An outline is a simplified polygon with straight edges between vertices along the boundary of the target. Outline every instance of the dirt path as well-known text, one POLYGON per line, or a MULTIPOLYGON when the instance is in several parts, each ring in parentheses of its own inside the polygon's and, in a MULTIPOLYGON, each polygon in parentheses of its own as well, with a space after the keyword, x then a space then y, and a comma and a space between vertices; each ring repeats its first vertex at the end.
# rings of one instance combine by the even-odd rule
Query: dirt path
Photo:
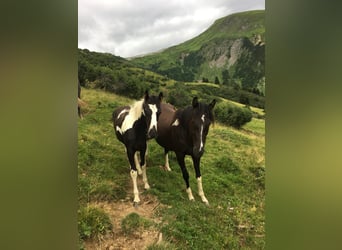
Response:
POLYGON ((113 225, 113 231, 99 240, 86 241, 84 245, 86 250, 117 250, 146 249, 150 245, 157 242, 160 235, 156 228, 152 228, 144 229, 130 236, 126 236, 121 230, 121 221, 129 214, 134 212, 147 219, 154 221, 156 223, 160 223, 161 219, 155 214, 158 207, 162 206, 155 197, 151 195, 144 194, 140 196, 141 202, 137 209, 133 206, 130 198, 116 202, 97 202, 90 205, 100 208, 105 211, 109 216, 113 225))

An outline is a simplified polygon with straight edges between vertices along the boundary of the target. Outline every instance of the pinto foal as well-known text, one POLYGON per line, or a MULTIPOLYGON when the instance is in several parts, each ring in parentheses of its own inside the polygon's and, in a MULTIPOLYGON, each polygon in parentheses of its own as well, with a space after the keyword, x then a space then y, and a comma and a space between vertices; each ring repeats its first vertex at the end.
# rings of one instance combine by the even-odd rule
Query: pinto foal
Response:
POLYGON ((120 107, 114 111, 112 115, 114 129, 117 139, 125 145, 128 159, 130 164, 130 175, 132 179, 133 185, 134 200, 133 201, 134 207, 140 202, 139 193, 137 185, 137 176, 138 174, 143 176, 144 188, 149 189, 150 187, 147 180, 146 169, 146 163, 145 159, 147 146, 147 140, 157 137, 157 122, 162 109, 160 107, 163 96, 164 95, 160 92, 159 96, 149 96, 148 92, 146 91, 143 99, 134 103, 132 106, 128 106, 120 107), (140 153, 140 161, 139 163, 138 152, 140 153))

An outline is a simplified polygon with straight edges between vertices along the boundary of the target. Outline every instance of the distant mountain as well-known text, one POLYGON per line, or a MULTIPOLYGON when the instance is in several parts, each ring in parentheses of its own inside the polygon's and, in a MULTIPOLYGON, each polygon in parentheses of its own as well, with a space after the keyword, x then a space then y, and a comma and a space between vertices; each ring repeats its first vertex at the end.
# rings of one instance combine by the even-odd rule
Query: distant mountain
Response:
POLYGON ((195 81, 212 82, 218 83, 237 88, 241 88, 261 95, 265 94, 265 10, 256 10, 233 14, 219 19, 205 31, 196 37, 183 43, 152 54, 131 59, 130 61, 138 66, 161 74, 178 81, 186 81, 191 82, 195 81))

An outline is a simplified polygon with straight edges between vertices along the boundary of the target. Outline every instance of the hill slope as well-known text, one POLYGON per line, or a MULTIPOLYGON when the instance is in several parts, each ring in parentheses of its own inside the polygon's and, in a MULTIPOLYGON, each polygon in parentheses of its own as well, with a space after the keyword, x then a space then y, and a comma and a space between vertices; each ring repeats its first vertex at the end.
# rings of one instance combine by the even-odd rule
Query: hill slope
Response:
POLYGON ((180 102, 176 103, 171 100, 178 96, 179 101, 186 105, 190 102, 195 95, 210 102, 214 98, 221 98, 228 99, 264 109, 264 97, 259 95, 230 86, 205 83, 177 83, 172 79, 149 70, 140 68, 132 62, 120 57, 107 53, 92 52, 86 49, 79 49, 78 52, 78 75, 81 85, 87 88, 95 88, 137 99, 141 97, 145 91, 156 92, 162 91, 168 102, 180 107, 180 102))
POLYGON ((264 59, 265 55, 265 10, 259 10, 233 14, 215 21, 215 23, 204 32, 198 36, 181 44, 169 48, 159 53, 155 53, 130 60, 140 66, 154 71, 180 81, 195 81, 208 79, 210 82, 214 82, 216 77, 220 83, 234 86, 235 85, 239 86, 247 90, 264 94, 265 74, 265 63, 264 59))
POLYGON ((132 186, 129 174, 129 166, 124 147, 115 137, 110 118, 112 112, 117 106, 130 104, 133 100, 99 90, 82 89, 83 99, 89 104, 84 110, 84 119, 78 121, 78 167, 79 215, 79 229, 81 240, 90 249, 118 249, 123 247, 134 249, 134 243, 144 241, 151 232, 154 236, 153 243, 159 238, 157 232, 163 232, 163 246, 151 246, 147 249, 263 249, 265 245, 265 189, 264 185, 265 169, 265 144, 264 137, 265 121, 261 119, 254 119, 239 130, 217 124, 210 128, 206 144, 206 151, 202 158, 201 167, 203 178, 203 187, 211 206, 207 208, 199 199, 195 175, 190 158, 186 157, 186 163, 190 176, 190 183, 196 200, 192 203, 188 200, 180 168, 177 163, 174 153, 170 153, 171 172, 166 172, 158 167, 164 163, 163 150, 154 140, 149 142, 149 152, 147 162, 147 176, 152 189, 144 192, 140 176, 138 180, 139 190, 143 191, 141 195, 142 203, 136 211, 132 206, 132 186), (124 224, 132 211, 139 214, 141 223, 124 224), (105 216, 98 216, 103 213, 108 216, 113 227, 109 229, 107 237, 101 235, 107 232, 101 225, 106 225, 105 216), (118 207, 126 209, 125 218, 120 217, 118 207), (92 235, 98 231, 100 236, 91 239, 92 235), (152 215, 144 213, 147 208, 151 210, 152 215))

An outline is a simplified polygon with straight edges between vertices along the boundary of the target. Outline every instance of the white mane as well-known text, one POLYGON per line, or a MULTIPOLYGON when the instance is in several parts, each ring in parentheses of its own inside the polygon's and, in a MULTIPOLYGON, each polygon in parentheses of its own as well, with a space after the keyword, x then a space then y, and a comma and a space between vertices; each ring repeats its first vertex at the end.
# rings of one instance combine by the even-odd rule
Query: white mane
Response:
POLYGON ((141 100, 136 102, 130 106, 130 108, 129 112, 125 118, 121 126, 121 128, 117 128, 118 131, 122 134, 129 129, 133 127, 134 122, 138 120, 142 115, 143 109, 143 105, 144 99, 141 100))
POLYGON ((143 105, 144 99, 142 99, 136 102, 131 105, 130 110, 128 115, 133 117, 131 118, 134 118, 134 121, 139 119, 141 117, 143 110, 143 105))

